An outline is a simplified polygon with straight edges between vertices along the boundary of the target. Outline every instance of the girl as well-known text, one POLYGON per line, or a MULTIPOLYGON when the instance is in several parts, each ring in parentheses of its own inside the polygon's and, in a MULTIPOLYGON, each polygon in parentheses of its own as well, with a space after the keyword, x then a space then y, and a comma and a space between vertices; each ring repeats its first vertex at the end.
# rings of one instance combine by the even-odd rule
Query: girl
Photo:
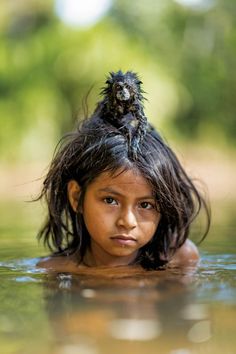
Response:
POLYGON ((203 238, 207 234, 210 222, 209 211, 205 202, 184 170, 174 153, 157 132, 147 121, 143 109, 141 83, 136 74, 128 72, 124 75, 120 70, 117 74, 111 73, 102 92, 104 99, 99 103, 93 115, 81 123, 77 130, 67 135, 62 141, 49 169, 40 198, 45 197, 48 208, 48 217, 45 224, 39 232, 39 236, 54 253, 51 257, 41 260, 37 266, 63 271, 76 271, 84 267, 135 265, 147 269, 157 269, 168 264, 189 264, 196 263, 199 257, 197 248, 188 238, 190 226, 202 207, 207 214, 207 225, 203 238))

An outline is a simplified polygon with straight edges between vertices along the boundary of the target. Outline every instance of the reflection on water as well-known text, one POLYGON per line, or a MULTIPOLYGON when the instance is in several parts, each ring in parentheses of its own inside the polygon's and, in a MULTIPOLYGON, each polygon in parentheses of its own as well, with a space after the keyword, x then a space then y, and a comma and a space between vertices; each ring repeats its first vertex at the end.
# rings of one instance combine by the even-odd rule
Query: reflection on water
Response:
POLYGON ((35 225, 31 219, 32 224, 28 225, 28 210, 21 221, 21 227, 15 224, 8 227, 0 223, 0 343, 1 353, 8 354, 76 354, 121 354, 129 353, 142 354, 146 353, 177 354, 234 354, 236 345, 235 330, 236 320, 236 262, 234 234, 234 219, 228 228, 222 226, 218 234, 211 234, 202 248, 202 260, 198 269, 173 269, 168 271, 138 272, 124 267, 103 272, 92 270, 77 275, 69 274, 47 274, 41 269, 36 269, 37 258, 42 252, 35 241, 35 225))
POLYGON ((35 353, 69 354, 80 353, 84 354, 157 353, 183 354, 196 353, 234 353, 235 343, 234 333, 236 310, 235 306, 236 302, 235 292, 236 280, 235 276, 236 264, 235 255, 210 255, 205 253, 198 271, 194 269, 144 272, 129 272, 124 266, 110 274, 95 271, 92 275, 84 273, 80 275, 66 274, 48 274, 34 267, 38 259, 30 259, 0 263, 1 279, 1 309, 0 321, 1 347, 6 349, 5 353, 32 353, 32 345, 35 353))

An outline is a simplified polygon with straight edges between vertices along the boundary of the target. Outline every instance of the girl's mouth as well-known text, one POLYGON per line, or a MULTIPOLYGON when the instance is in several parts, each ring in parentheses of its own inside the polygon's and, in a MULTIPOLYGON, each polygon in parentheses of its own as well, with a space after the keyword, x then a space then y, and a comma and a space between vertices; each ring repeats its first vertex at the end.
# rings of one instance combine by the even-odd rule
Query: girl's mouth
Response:
POLYGON ((123 235, 114 235, 116 236, 112 236, 111 239, 112 240, 117 243, 121 245, 134 245, 137 241, 133 236, 123 235))

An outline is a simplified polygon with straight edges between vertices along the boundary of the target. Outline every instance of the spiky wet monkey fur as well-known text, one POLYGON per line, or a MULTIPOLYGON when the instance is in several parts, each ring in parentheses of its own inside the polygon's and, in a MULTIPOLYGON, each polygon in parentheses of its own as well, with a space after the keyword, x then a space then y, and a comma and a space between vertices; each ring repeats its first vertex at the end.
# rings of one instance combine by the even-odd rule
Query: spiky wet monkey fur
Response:
POLYGON ((105 96, 98 104, 93 115, 94 117, 98 117, 110 123, 122 131, 126 134, 133 154, 136 155, 147 129, 147 119, 144 113, 143 101, 144 99, 143 94, 144 92, 141 87, 142 83, 136 74, 130 71, 124 73, 121 71, 116 72, 118 73, 111 72, 106 82, 107 86, 102 89, 101 94, 105 96))

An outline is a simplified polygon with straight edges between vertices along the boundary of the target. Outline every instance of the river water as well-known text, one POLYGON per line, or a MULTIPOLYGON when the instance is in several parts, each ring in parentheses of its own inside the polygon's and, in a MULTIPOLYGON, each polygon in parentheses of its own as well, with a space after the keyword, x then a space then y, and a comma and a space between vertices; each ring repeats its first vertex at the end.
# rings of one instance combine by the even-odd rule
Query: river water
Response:
POLYGON ((59 354, 118 354, 122 353, 201 354, 213 353, 236 354, 236 263, 235 220, 232 206, 226 205, 223 210, 228 210, 226 218, 215 220, 209 236, 200 247, 201 255, 201 263, 197 269, 174 269, 166 271, 144 272, 138 273, 124 267, 114 271, 96 272, 92 274, 50 274, 35 267, 38 257, 47 254, 35 239, 36 230, 43 216, 35 210, 35 204, 29 203, 22 207, 22 203, 2 203, 0 207, 1 216, 0 229, 0 352, 4 354, 22 354, 42 353, 59 354))

